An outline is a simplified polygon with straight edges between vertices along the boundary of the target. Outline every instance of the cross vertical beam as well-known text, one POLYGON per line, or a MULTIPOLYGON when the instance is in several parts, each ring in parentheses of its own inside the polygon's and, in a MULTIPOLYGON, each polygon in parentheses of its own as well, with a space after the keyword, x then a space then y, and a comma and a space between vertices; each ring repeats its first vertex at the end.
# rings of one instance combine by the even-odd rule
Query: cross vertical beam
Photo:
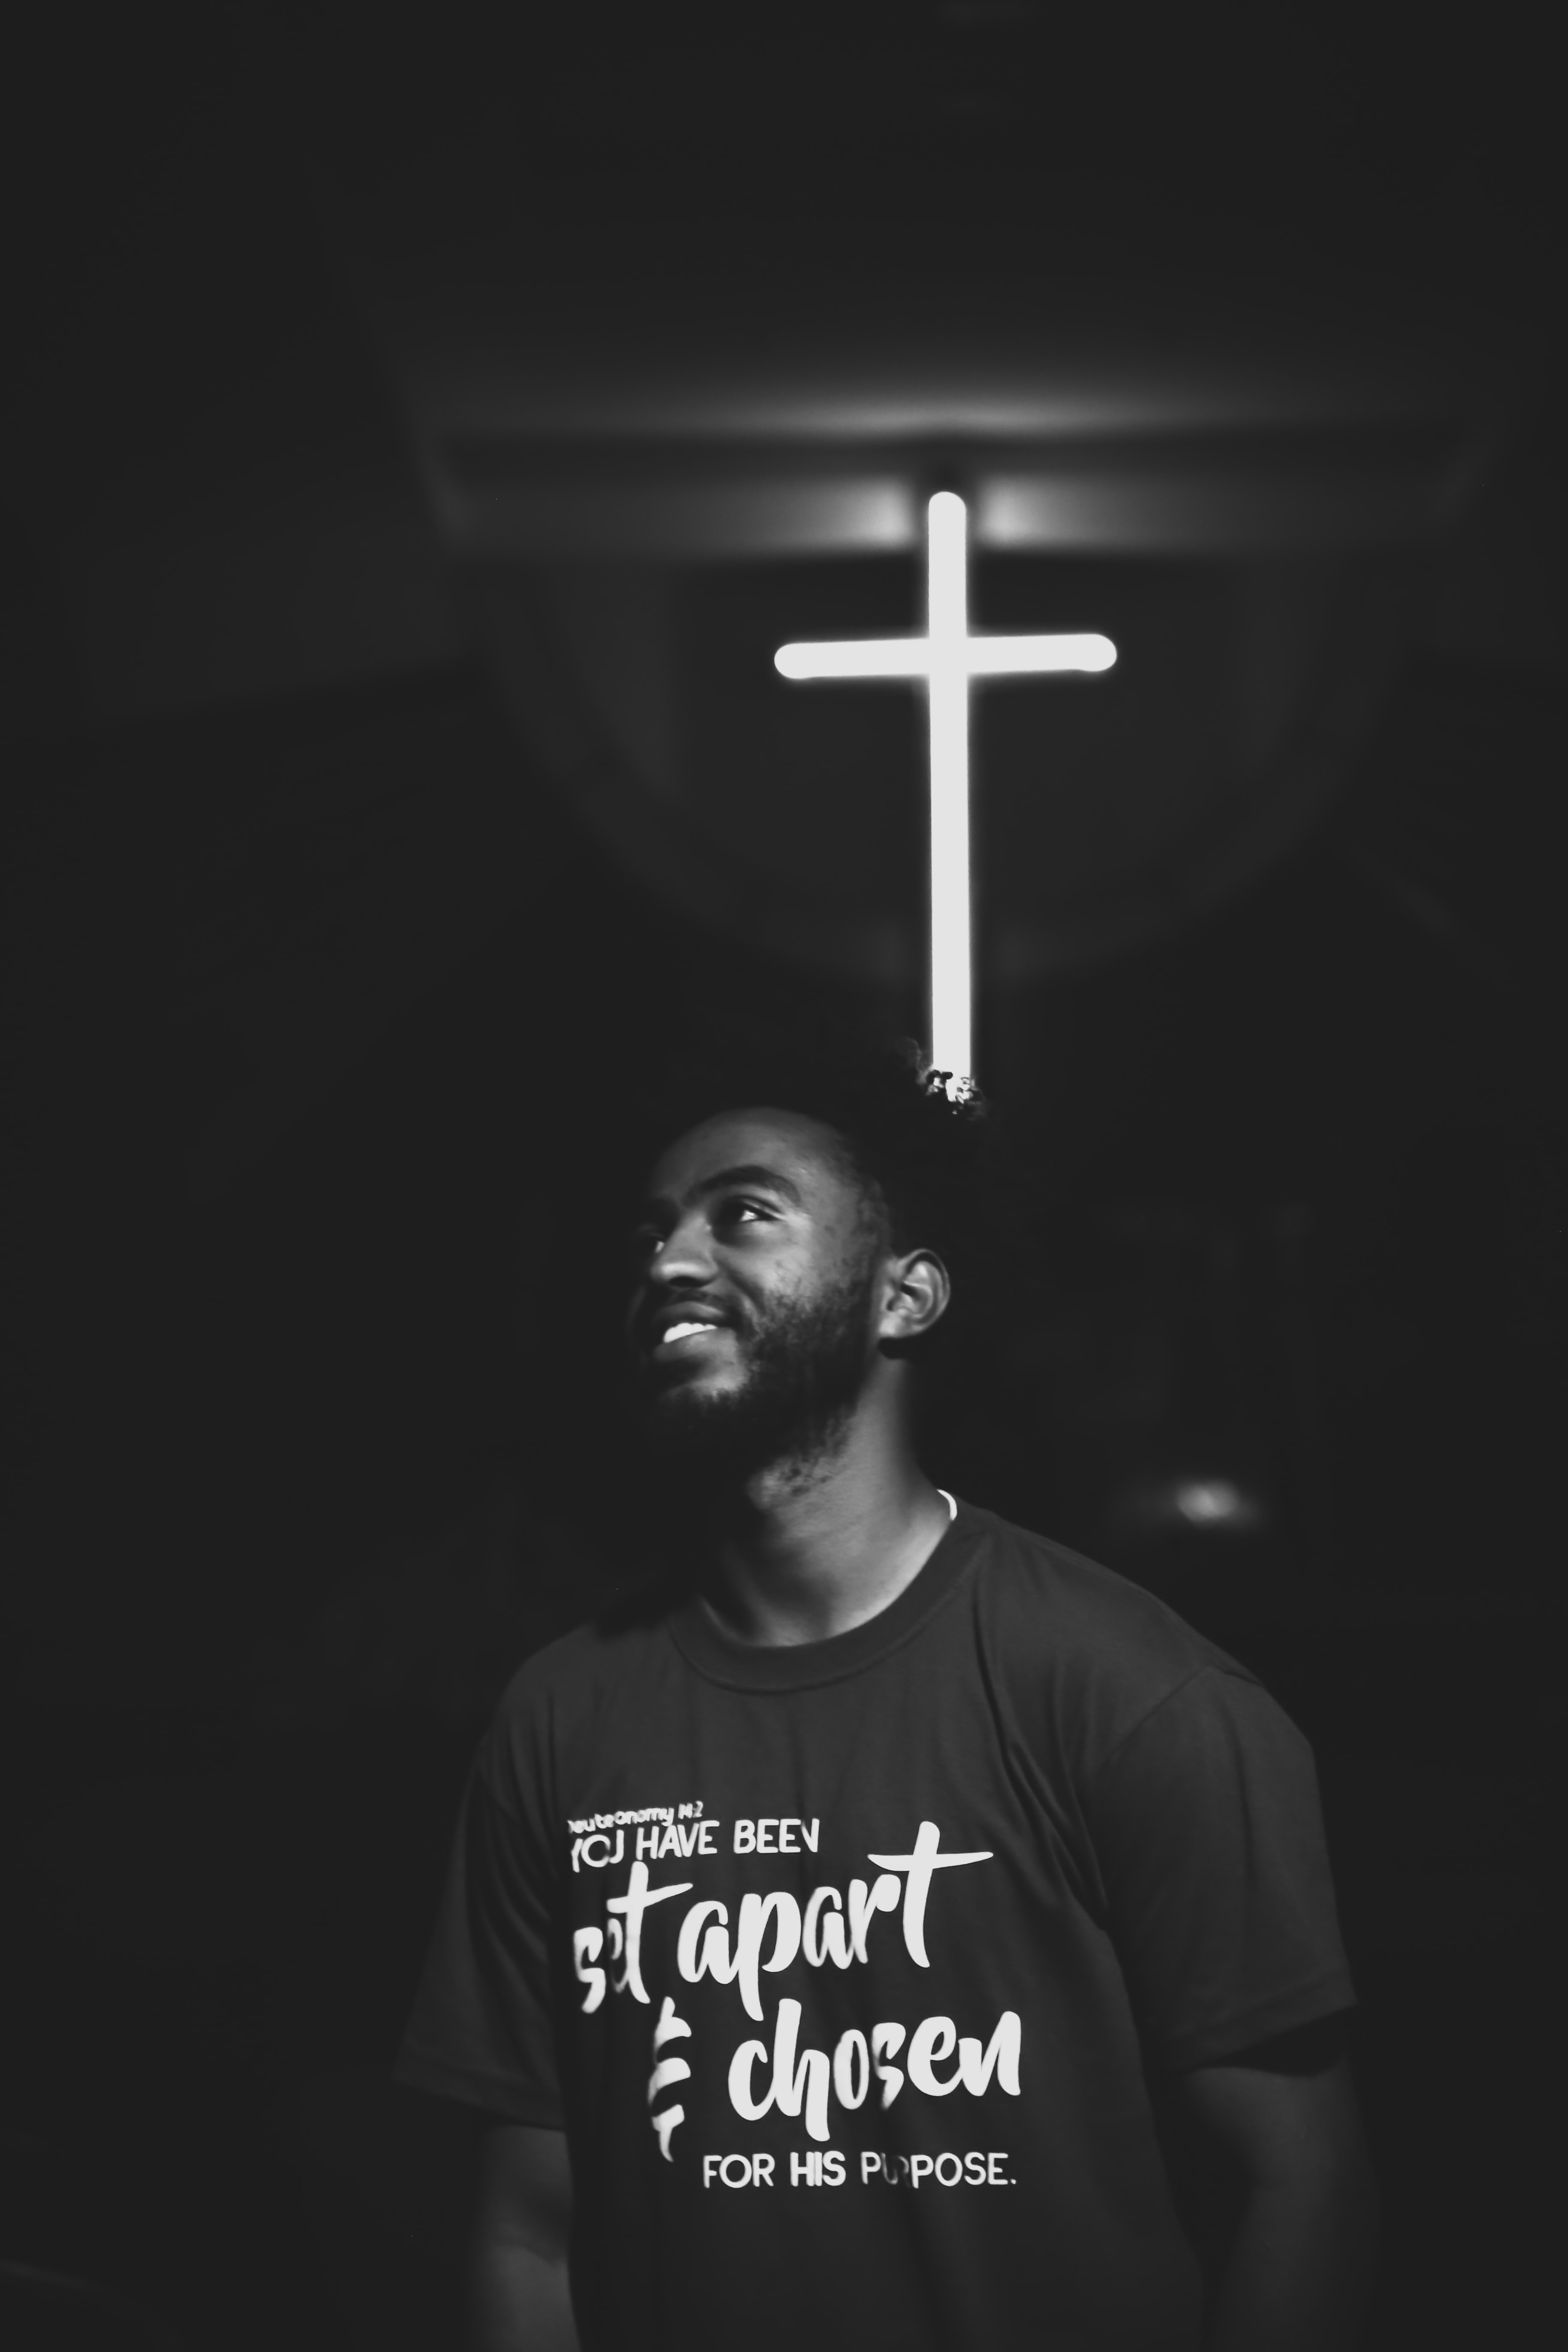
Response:
POLYGON ((971 1071, 973 979, 970 835, 968 619, 965 509, 962 499, 944 491, 931 499, 928 526, 928 585, 930 814, 930 1037, 932 1066, 964 1076, 971 1071))
POLYGON ((969 760, 970 682, 974 677, 1105 670, 1116 661, 1116 648, 1108 638, 1095 634, 972 636, 967 615, 967 516, 964 501, 953 492, 939 492, 928 505, 928 633, 924 638, 792 643, 777 649, 774 667, 794 680, 923 678, 928 686, 930 776, 930 1028, 931 1066, 963 1080, 973 1072, 973 990, 969 760))

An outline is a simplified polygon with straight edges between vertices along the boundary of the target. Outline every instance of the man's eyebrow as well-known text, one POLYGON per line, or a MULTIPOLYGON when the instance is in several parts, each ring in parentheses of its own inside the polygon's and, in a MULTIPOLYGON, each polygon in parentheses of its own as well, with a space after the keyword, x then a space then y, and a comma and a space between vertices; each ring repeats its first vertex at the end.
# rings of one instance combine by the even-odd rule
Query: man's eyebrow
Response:
POLYGON ((803 1197, 797 1186, 788 1178, 761 1163, 742 1163, 728 1168, 702 1180, 693 1190, 697 1194, 710 1194, 718 1191, 749 1186, 772 1190, 796 1205, 802 1205, 803 1197))
MULTIPOLYGON (((803 1196, 796 1184, 777 1171, 760 1163, 739 1163, 707 1176, 692 1187, 689 1198, 703 1198, 726 1190, 749 1187, 770 1190, 797 1207, 804 1205, 803 1196)), ((668 1212, 678 1205, 667 1196, 647 1202, 642 1213, 645 1221, 668 1212)))

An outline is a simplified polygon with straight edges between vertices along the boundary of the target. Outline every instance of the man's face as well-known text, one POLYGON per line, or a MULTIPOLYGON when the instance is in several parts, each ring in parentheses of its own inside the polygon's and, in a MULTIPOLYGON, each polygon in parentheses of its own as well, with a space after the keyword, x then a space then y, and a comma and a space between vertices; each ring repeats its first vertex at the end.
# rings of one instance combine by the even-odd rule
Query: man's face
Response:
POLYGON ((679 1139, 656 1163, 637 1238, 637 1272, 627 1323, 646 1433, 656 1454, 721 1476, 742 1476, 786 1456, 807 1460, 826 1448, 852 1409, 874 1354, 874 1298, 882 1239, 833 1130, 803 1115, 760 1108, 715 1117, 679 1139))

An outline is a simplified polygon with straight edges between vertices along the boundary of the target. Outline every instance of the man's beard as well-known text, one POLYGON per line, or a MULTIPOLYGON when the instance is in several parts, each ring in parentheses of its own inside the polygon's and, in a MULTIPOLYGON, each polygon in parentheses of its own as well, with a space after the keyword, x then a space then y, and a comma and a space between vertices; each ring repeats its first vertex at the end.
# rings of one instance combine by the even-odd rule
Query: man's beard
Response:
POLYGON ((805 1468, 828 1455, 849 1421, 866 1375, 869 1318, 876 1271, 868 1265, 809 1300, 785 1300, 737 1333, 744 1375, 736 1386, 714 1395, 681 1382, 646 1393, 640 1401, 643 1443, 648 1467, 676 1487, 712 1490, 735 1486, 763 1469, 785 1464, 805 1468))

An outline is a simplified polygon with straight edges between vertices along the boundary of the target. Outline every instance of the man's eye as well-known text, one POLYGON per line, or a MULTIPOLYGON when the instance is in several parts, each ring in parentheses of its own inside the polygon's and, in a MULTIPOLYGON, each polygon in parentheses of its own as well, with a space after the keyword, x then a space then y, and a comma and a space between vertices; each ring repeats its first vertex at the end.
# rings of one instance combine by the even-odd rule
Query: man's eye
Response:
POLYGON ((724 1202, 720 1212, 720 1223, 763 1222, 770 1213, 763 1204, 742 1198, 736 1198, 724 1202))

